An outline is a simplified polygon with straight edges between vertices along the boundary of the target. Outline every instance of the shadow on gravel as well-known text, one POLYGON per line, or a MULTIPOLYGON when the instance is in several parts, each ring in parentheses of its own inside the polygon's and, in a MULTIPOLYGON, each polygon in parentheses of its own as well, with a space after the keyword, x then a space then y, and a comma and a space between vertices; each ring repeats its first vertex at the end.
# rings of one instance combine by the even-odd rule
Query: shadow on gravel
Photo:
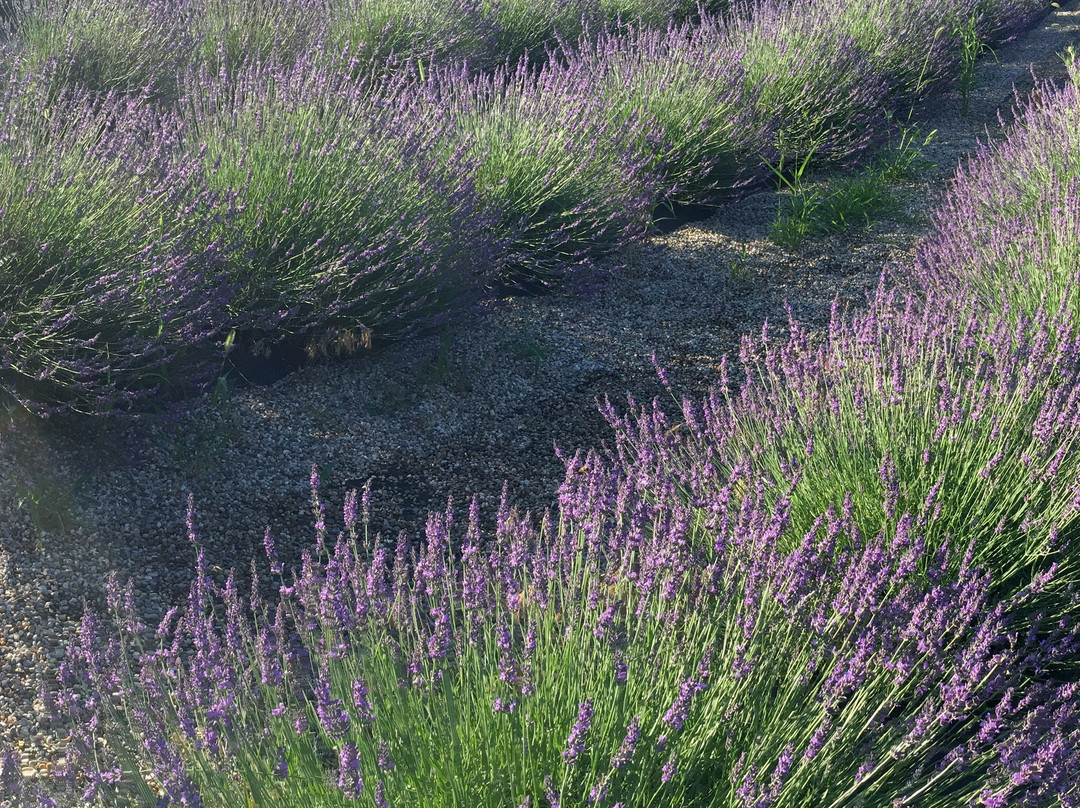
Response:
POLYGON ((653 212, 653 224, 656 234, 668 234, 687 224, 696 223, 707 220, 716 214, 718 207, 709 205, 683 203, 672 206, 658 205, 653 212))

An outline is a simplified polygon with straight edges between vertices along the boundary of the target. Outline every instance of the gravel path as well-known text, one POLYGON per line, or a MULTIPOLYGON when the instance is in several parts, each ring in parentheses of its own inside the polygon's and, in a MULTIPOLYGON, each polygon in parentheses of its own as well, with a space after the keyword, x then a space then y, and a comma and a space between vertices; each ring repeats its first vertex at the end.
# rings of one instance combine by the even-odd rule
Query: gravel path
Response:
POLYGON ((1008 115, 1015 83, 1022 92, 1031 90, 1031 66, 1039 77, 1064 75, 1056 53, 1080 39, 1080 0, 1070 0, 1018 42, 997 49, 998 62, 983 60, 968 116, 959 116, 960 98, 949 94, 914 110, 913 122, 938 133, 923 154, 936 165, 897 191, 904 199, 901 212, 866 229, 808 241, 794 254, 767 240, 780 198, 770 191, 719 211, 711 219, 651 238, 625 257, 630 268, 616 275, 593 277, 586 292, 516 297, 494 302, 450 333, 304 370, 272 385, 239 390, 172 425, 45 424, 18 414, 0 422, 0 746, 17 745, 26 773, 47 771, 62 753, 63 740, 41 715, 37 701, 86 603, 101 606, 103 574, 112 568, 135 582, 145 621, 155 624, 166 607, 186 592, 194 558, 183 527, 186 497, 192 491, 210 565, 246 569, 269 525, 286 564, 314 542, 308 482, 312 462, 322 467, 323 497, 335 515, 347 489, 372 477, 374 527, 392 538, 401 529, 420 536, 427 511, 477 493, 490 520, 505 480, 514 503, 538 511, 550 505, 564 469, 552 450, 597 446, 609 437, 595 400, 609 395, 618 405, 628 392, 640 401, 662 394, 649 358, 655 353, 680 393, 695 397, 713 382, 722 355, 737 349, 740 335, 786 321, 785 300, 808 328, 822 327, 834 298, 859 306, 887 263, 903 263, 927 227, 924 214, 938 202, 959 160, 973 151, 977 139, 1000 137, 998 110, 1008 115))

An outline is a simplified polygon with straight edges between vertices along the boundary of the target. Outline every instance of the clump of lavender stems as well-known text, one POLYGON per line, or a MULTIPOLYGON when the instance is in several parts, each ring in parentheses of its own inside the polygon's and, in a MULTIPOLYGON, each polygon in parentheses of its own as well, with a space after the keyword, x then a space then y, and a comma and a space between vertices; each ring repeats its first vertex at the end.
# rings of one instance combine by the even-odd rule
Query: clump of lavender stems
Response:
MULTIPOLYGON (((763 164, 814 155, 815 162, 850 163, 885 131, 881 112, 920 95, 951 70, 949 11, 917 4, 903 11, 844 0, 814 0, 811 14, 780 0, 698 7, 659 3, 652 19, 671 18, 667 32, 651 26, 649 8, 623 2, 521 4, 518 0, 434 6, 394 0, 352 8, 344 0, 236 5, 213 0, 160 0, 134 7, 126 0, 19 3, 18 30, 3 44, 11 175, 5 178, 4 269, 11 288, 31 288, 26 305, 5 299, 0 318, 10 338, 0 374, 6 394, 30 410, 99 413, 150 406, 214 383, 225 350, 236 341, 262 347, 284 339, 298 341, 313 354, 350 350, 436 323, 489 289, 560 278, 568 268, 618 261, 619 249, 646 233, 657 204, 721 201, 751 181, 772 177, 763 164), (896 53, 921 48, 930 54, 916 76, 896 53), (182 290, 177 299, 154 299, 154 289, 182 290)), ((964 3, 962 19, 978 19, 980 36, 1016 30, 1032 4, 964 3)))
POLYGON ((455 538, 453 509, 430 517, 424 542, 413 548, 402 538, 393 553, 373 536, 363 540, 342 535, 318 557, 306 552, 274 606, 257 593, 242 601, 234 575, 215 585, 200 545, 188 605, 166 616, 152 651, 134 614, 130 589, 109 581, 110 621, 87 615, 64 663, 57 710, 75 723, 65 776, 89 795, 116 793, 109 771, 124 771, 125 787, 212 804, 346 804, 351 795, 378 792, 388 804, 585 804, 589 796, 631 805, 874 804, 898 799, 929 806, 980 799, 1041 806, 1072 788, 1069 773, 1080 753, 1075 685, 1045 676, 1076 654, 1080 627, 1074 617, 1031 613, 1030 607, 1057 574, 1051 566, 1001 598, 974 542, 927 548, 926 527, 905 512, 876 534, 863 532, 846 504, 830 505, 790 548, 791 496, 747 465, 723 487, 689 505, 673 483, 641 487, 635 466, 607 465, 594 456, 570 461, 557 519, 530 520, 502 502, 492 533, 483 533, 474 501, 461 538, 455 538), (1018 751, 1036 747, 1055 750, 1033 764, 1018 751))

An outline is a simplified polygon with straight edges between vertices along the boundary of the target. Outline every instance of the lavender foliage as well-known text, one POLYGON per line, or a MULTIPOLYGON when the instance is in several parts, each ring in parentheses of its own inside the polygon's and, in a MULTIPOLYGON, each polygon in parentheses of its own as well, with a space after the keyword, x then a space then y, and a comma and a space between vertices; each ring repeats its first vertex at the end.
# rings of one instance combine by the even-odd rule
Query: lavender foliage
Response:
POLYGON ((479 198, 474 186, 476 160, 462 147, 436 148, 451 124, 444 115, 428 114, 404 74, 387 83, 353 81, 348 53, 335 60, 316 52, 285 68, 274 64, 250 66, 235 76, 189 73, 179 135, 182 151, 201 160, 205 185, 237 202, 237 216, 210 220, 199 238, 244 246, 234 272, 240 283, 232 305, 244 315, 246 328, 271 340, 292 336, 314 343, 350 335, 355 344, 369 344, 373 331, 383 337, 427 321, 464 302, 483 288, 497 254, 492 221, 497 214, 479 198))
POLYGON ((368 64, 391 70, 409 63, 453 64, 467 61, 475 68, 492 68, 510 55, 499 51, 499 29, 485 12, 485 4, 477 0, 452 0, 436 3, 413 0, 329 0, 325 13, 327 21, 324 42, 332 50, 348 50, 368 64))
POLYGON ((1017 122, 1003 141, 995 145, 985 144, 961 169, 942 206, 934 213, 935 231, 920 248, 911 271, 921 287, 931 291, 958 287, 977 297, 987 309, 1031 317, 1040 311, 1056 312, 1061 306, 1073 317, 1080 307, 1077 291, 1077 268, 1080 262, 1080 174, 1076 161, 1080 148, 1075 126, 1080 112, 1080 66, 1074 53, 1065 55, 1069 79, 1061 88, 1044 82, 1019 109, 1017 122))
POLYGON ((182 18, 189 34, 194 40, 185 69, 204 69, 215 74, 223 72, 233 75, 248 66, 258 63, 271 63, 279 67, 286 67, 316 49, 316 45, 325 40, 332 7, 328 0, 244 0, 188 0, 182 18))
POLYGON ((13 75, 4 88, 0 172, 0 385, 7 396, 42 414, 66 410, 93 413, 132 408, 145 400, 161 400, 179 389, 198 389, 212 380, 215 366, 220 368, 220 343, 231 325, 229 265, 234 247, 221 241, 193 239, 190 228, 210 205, 225 222, 235 210, 229 198, 204 189, 197 161, 176 157, 175 117, 136 97, 108 96, 98 99, 85 90, 69 90, 50 100, 50 82, 13 75))
POLYGON ((227 345, 296 340, 312 353, 346 351, 432 323, 498 284, 551 280, 573 267, 608 259, 647 231, 656 204, 719 201, 763 173, 761 159, 850 162, 884 131, 883 109, 918 96, 956 67, 955 41, 970 12, 980 38, 1017 31, 1037 9, 1034 3, 885 4, 830 0, 702 5, 628 0, 422 4, 407 0, 314 0, 228 4, 219 0, 158 0, 135 7, 127 0, 19 1, 19 27, 4 45, 9 191, 4 210, 5 290, 0 326, 10 335, 2 370, 9 396, 36 412, 127 410, 208 385, 227 345), (910 50, 928 53, 916 74, 910 50), (11 291, 26 285, 32 294, 20 303, 11 291), (165 285, 182 293, 162 300, 165 285))
MULTIPOLYGON (((926 536, 934 529, 902 514, 876 534, 863 532, 848 505, 826 508, 791 548, 792 496, 746 464, 720 489, 702 489, 691 504, 675 480, 656 476, 648 460, 568 457, 558 525, 538 528, 503 503, 493 532, 483 538, 473 512, 464 532, 482 545, 486 563, 471 568, 452 550, 453 511, 431 517, 425 542, 412 559, 401 552, 391 568, 344 535, 317 560, 309 555, 281 593, 285 624, 271 624, 262 605, 245 615, 230 583, 212 584, 200 550, 187 609, 160 626, 158 650, 126 656, 140 642, 130 600, 117 588, 111 623, 88 616, 65 664, 61 708, 86 729, 72 741, 99 733, 121 733, 109 749, 136 749, 141 723, 125 736, 125 715, 145 715, 149 725, 179 727, 173 740, 146 747, 169 799, 196 800, 232 783, 233 792, 280 775, 281 745, 288 744, 288 769, 319 783, 330 775, 338 789, 322 797, 333 805, 375 782, 382 802, 407 805, 467 800, 476 805, 589 803, 590 798, 637 805, 878 804, 899 799, 941 806, 990 797, 1021 805, 1048 805, 1073 793, 1069 771, 1080 759, 1080 723, 1074 683, 1050 675, 1075 656, 1080 645, 1076 589, 1069 589, 1070 610, 1055 615, 1030 609, 1058 574, 1053 566, 1007 594, 997 591, 994 576, 976 562, 978 542, 930 548, 926 536), (285 675, 276 685, 260 678, 256 636, 294 636, 276 657, 285 675), (477 574, 490 600, 465 596, 477 574), (1033 770, 1026 750, 1052 749, 1033 770), (625 680, 609 674, 617 657, 628 663, 625 680), (492 698, 517 702, 514 710, 492 710, 492 698)), ((71 776, 106 794, 113 785, 99 768, 110 761, 73 754, 71 776)))
POLYGON ((771 163, 799 164, 811 153, 818 162, 842 163, 857 156, 882 133, 881 103, 889 88, 887 77, 880 72, 840 19, 853 4, 848 0, 814 0, 792 7, 787 1, 740 6, 730 23, 715 32, 717 37, 743 53, 746 92, 755 93, 755 113, 771 133, 760 149, 771 163))
POLYGON ((641 28, 620 31, 593 39, 583 38, 574 50, 568 51, 565 65, 552 65, 547 72, 569 83, 575 76, 582 91, 602 98, 601 112, 617 126, 641 119, 647 126, 636 134, 635 146, 660 178, 652 203, 714 202, 730 194, 757 159, 757 151, 768 134, 753 113, 758 91, 751 89, 743 63, 745 50, 720 36, 723 27, 719 19, 709 19, 700 26, 683 25, 663 31, 641 28))
POLYGON ((636 146, 647 133, 646 123, 639 115, 615 121, 607 113, 605 101, 591 92, 589 76, 546 68, 534 77, 523 60, 514 71, 501 71, 472 80, 462 70, 438 74, 425 89, 426 104, 453 124, 444 148, 461 149, 474 162, 476 191, 499 216, 495 232, 504 246, 498 265, 503 281, 546 280, 572 266, 587 265, 643 235, 649 223, 658 179, 647 158, 636 146))
POLYGON ((188 64, 197 45, 197 39, 184 22, 196 14, 195 0, 79 0, 75 2, 60 0, 36 0, 31 3, 24 3, 20 13, 17 34, 0 45, 0 59, 7 70, 46 79, 49 86, 47 97, 50 101, 67 88, 78 86, 93 93, 141 94, 168 103, 177 97, 177 74, 188 64))
POLYGON ((903 521, 924 532, 930 552, 954 535, 977 542, 977 561, 988 565, 1001 580, 1015 582, 1055 561, 1063 563, 1061 574, 1072 580, 1080 469, 1077 391, 1080 386, 1080 346, 1070 311, 1040 312, 1029 318, 984 313, 975 301, 941 296, 900 300, 882 287, 867 313, 844 319, 837 310, 823 339, 815 340, 792 319, 786 339, 744 337, 740 357, 742 384, 731 386, 726 368, 722 383, 700 403, 686 402, 676 420, 654 406, 636 406, 625 416, 609 404, 604 408, 619 437, 618 456, 635 458, 643 486, 671 480, 693 501, 718 488, 734 498, 743 468, 768 468, 776 498, 791 507, 793 538, 810 529, 828 507, 842 507, 867 535, 899 529, 903 521))

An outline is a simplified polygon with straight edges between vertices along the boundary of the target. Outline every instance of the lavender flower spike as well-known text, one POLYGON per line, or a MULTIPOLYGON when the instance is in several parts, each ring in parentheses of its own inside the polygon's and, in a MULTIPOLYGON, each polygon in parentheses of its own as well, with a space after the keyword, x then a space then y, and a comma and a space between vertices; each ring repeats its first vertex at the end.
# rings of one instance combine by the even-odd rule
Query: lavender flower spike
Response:
POLYGON ((338 786, 346 797, 354 800, 359 799, 364 786, 363 780, 359 768, 359 762, 356 744, 352 740, 344 743, 341 749, 339 759, 339 769, 338 786))
POLYGON ((579 704, 578 718, 571 730, 567 740, 566 747, 562 753, 563 759, 567 766, 573 766, 585 748, 585 736, 590 726, 593 715, 593 705, 589 699, 579 704))

